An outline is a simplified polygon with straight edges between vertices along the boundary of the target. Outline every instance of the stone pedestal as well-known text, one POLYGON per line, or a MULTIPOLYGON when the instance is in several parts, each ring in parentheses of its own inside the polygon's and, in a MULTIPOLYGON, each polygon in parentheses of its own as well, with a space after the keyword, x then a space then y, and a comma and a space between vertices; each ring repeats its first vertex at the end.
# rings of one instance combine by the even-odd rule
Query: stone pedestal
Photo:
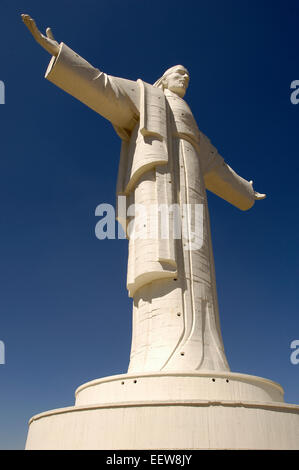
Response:
POLYGON ((284 403, 283 390, 279 384, 263 378, 235 373, 223 373, 208 371, 197 373, 178 373, 149 373, 136 375, 128 374, 113 376, 95 380, 82 385, 76 391, 76 406, 53 410, 34 416, 30 421, 26 449, 163 449, 299 449, 299 406, 284 403))

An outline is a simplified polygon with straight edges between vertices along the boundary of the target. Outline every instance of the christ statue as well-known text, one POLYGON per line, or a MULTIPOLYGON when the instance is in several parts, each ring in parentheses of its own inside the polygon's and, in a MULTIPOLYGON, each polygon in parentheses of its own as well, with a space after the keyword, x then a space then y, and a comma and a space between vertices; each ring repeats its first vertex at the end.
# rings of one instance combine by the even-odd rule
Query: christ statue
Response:
POLYGON ((194 221, 182 209, 187 206, 202 206, 202 230, 197 248, 190 249, 188 237, 184 233, 180 238, 170 237, 129 237, 127 284, 129 296, 133 298, 133 320, 132 343, 129 368, 128 372, 135 373, 161 371, 180 371, 188 373, 198 371, 229 371, 229 366, 225 355, 220 326, 206 190, 207 189, 243 211, 250 209, 255 201, 266 197, 253 189, 253 183, 239 176, 224 160, 210 141, 198 127, 191 110, 184 98, 190 79, 188 70, 182 65, 171 67, 152 85, 140 79, 134 81, 109 75, 94 67, 66 45, 55 40, 49 27, 45 35, 41 34, 30 15, 22 15, 22 19, 37 42, 52 55, 45 77, 50 81, 110 121, 121 140, 121 150, 116 194, 125 198, 127 206, 140 205, 144 207, 165 205, 169 207, 174 204, 181 209, 181 217, 186 218, 190 233, 194 231, 194 221))

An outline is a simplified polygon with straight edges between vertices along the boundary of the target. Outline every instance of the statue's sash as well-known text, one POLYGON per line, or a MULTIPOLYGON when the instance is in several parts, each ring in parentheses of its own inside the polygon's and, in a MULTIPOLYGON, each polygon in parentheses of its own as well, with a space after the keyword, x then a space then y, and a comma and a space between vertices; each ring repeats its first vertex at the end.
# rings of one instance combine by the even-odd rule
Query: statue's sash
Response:
POLYGON ((144 82, 139 79, 138 82, 140 89, 140 118, 130 136, 117 127, 116 132, 122 137, 122 147, 119 167, 117 187, 117 194, 129 195, 138 181, 141 175, 158 165, 167 164, 168 160, 167 115, 166 99, 162 90, 144 82))

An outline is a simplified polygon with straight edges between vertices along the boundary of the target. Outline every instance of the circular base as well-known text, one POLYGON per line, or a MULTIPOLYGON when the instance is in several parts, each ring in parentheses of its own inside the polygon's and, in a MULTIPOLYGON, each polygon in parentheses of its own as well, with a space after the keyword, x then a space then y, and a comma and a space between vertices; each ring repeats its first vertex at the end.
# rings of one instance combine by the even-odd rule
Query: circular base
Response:
POLYGON ((191 399, 226 400, 238 401, 243 400, 252 401, 265 401, 284 402, 284 392, 282 387, 277 383, 264 378, 237 373, 225 372, 205 371, 188 373, 178 371, 167 373, 163 372, 134 374, 125 374, 112 376, 94 380, 81 385, 75 392, 76 399, 75 406, 111 403, 162 400, 187 400, 191 399))
POLYGON ((79 387, 76 392, 76 406, 46 412, 31 418, 27 441, 26 449, 153 449, 299 449, 299 406, 283 403, 283 391, 280 385, 265 379, 242 374, 206 372, 202 373, 143 374, 138 376, 126 374, 92 381, 79 387))

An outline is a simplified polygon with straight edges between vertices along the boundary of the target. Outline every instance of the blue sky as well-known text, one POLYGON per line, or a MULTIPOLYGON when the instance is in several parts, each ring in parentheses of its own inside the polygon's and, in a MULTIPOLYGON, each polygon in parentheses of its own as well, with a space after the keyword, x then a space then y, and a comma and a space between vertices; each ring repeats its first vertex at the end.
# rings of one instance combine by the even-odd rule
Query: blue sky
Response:
POLYGON ((290 103, 290 83, 299 78, 298 1, 248 0, 173 1, 153 2, 146 0, 54 0, 50 2, 2 0, 0 8, 2 22, 1 31, 0 78, 6 85, 6 105, 0 105, 1 133, 0 183, 1 258, 0 339, 5 342, 6 364, 0 366, 0 449, 24 448, 28 420, 32 415, 50 409, 73 405, 76 386, 95 378, 126 372, 129 358, 131 335, 131 303, 125 287, 128 242, 124 240, 98 240, 93 233, 97 220, 94 214, 97 205, 104 202, 114 204, 120 142, 110 123, 43 78, 50 56, 36 44, 20 19, 20 13, 29 13, 42 31, 50 25, 56 39, 64 42, 91 63, 109 74, 135 80, 140 78, 152 84, 170 65, 183 64, 190 70, 191 78, 186 98, 202 131, 208 136, 231 167, 247 180, 253 179, 256 190, 268 195, 248 212, 242 212, 212 194, 208 195, 215 259, 221 323, 226 354, 232 371, 262 376, 278 382, 284 387, 286 402, 299 404, 299 366, 290 363, 290 342, 299 338, 298 301, 298 135, 299 107, 290 103))

